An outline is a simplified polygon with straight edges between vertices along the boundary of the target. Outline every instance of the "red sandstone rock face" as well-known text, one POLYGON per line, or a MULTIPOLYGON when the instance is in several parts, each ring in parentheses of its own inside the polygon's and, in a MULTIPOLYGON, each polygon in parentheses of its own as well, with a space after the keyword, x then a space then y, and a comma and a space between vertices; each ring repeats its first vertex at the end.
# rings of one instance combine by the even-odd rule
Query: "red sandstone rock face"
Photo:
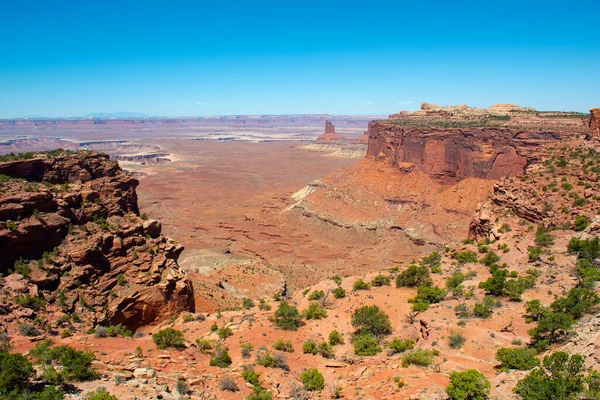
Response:
POLYGON ((497 128, 466 128, 462 129, 452 128, 448 129, 438 128, 416 128, 390 124, 383 121, 374 121, 369 124, 369 142, 367 155, 387 160, 391 165, 400 168, 409 164, 435 178, 446 179, 463 179, 469 177, 496 179, 505 176, 521 175, 530 158, 535 157, 535 149, 545 143, 559 139, 559 135, 552 132, 530 132, 497 128))
POLYGON ((318 137, 315 141, 315 144, 328 144, 333 143, 344 140, 344 138, 336 134, 334 125, 330 121, 325 121, 325 132, 318 137))
MULTIPOLYGON (((138 181, 127 175, 106 154, 92 153, 77 153, 53 158, 37 158, 30 160, 0 163, 0 174, 6 175, 0 185, 0 272, 6 273, 19 258, 30 272, 22 288, 45 299, 47 307, 40 312, 50 318, 59 310, 65 313, 76 313, 82 324, 114 324, 122 323, 132 329, 158 321, 181 311, 195 309, 192 285, 178 265, 177 259, 184 248, 161 235, 161 224, 157 221, 144 221, 138 215, 136 188, 138 181)), ((14 314, 10 313, 0 320, 1 326, 15 321, 14 314)), ((12 304, 10 310, 19 310, 18 304, 12 304)))
POLYGON ((593 138, 600 139, 600 108, 594 108, 590 110, 590 122, 589 120, 590 136, 593 138))

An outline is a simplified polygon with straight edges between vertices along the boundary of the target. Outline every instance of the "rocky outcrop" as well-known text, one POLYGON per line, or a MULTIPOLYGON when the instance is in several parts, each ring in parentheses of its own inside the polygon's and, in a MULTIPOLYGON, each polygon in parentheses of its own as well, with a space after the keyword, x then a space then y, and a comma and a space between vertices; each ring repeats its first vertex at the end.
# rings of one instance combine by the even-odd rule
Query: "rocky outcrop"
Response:
MULTIPOLYGON (((54 157, 37 156, 33 159, 4 163, 0 163, 0 170, 3 175, 0 191, 0 272, 6 274, 13 270, 23 276, 18 287, 43 298, 46 305, 45 309, 37 311, 51 320, 57 313, 76 314, 81 324, 89 325, 122 323, 132 329, 158 321, 180 311, 195 309, 191 283, 176 262, 183 248, 162 235, 160 222, 140 219, 135 189, 139 182, 126 174, 105 154, 84 152, 54 157)), ((22 322, 11 313, 4 318, 6 325, 13 321, 22 322)), ((11 309, 18 310, 24 307, 13 300, 11 309)), ((7 289, 5 281, 0 280, 0 285, 7 289)))
POLYGON ((535 113, 535 109, 528 107, 523 107, 513 104, 495 104, 487 108, 470 107, 464 104, 453 106, 440 106, 433 104, 422 102, 419 110, 412 112, 405 110, 395 114, 390 115, 391 119, 399 118, 420 117, 433 117, 456 118, 478 118, 496 115, 521 116, 519 115, 535 113))
POLYGON ((460 180, 469 177, 497 179, 504 176, 522 175, 529 161, 534 158, 536 149, 543 144, 560 139, 559 135, 552 132, 541 132, 494 128, 424 128, 399 125, 385 121, 374 121, 369 124, 369 141, 367 155, 385 160, 395 167, 406 169, 408 164, 413 169, 420 170, 435 178, 460 180))
POLYGON ((485 110, 491 114, 502 115, 518 114, 519 113, 535 112, 536 110, 532 108, 528 107, 521 107, 515 104, 494 104, 485 110))
POLYGON ((590 114, 589 127, 590 131, 589 133, 591 138, 600 139, 600 108, 594 108, 590 110, 590 114))
POLYGON ((344 158, 361 158, 365 155, 368 139, 368 137, 366 133, 360 137, 351 139, 343 137, 335 133, 335 127, 331 122, 327 121, 325 123, 325 132, 319 136, 317 138, 312 144, 302 147, 306 150, 325 152, 328 156, 344 158))
POLYGON ((343 140, 344 138, 336 134, 334 125, 329 121, 325 121, 325 129, 324 133, 319 136, 315 141, 315 144, 330 144, 339 141, 343 140))

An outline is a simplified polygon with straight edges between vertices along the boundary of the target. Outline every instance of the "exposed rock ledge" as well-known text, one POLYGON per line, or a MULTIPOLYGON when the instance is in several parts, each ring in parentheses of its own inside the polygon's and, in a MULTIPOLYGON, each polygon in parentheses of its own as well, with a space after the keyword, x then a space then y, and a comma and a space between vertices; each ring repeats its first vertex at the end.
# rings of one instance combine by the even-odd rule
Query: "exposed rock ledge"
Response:
POLYGON ((158 221, 144 220, 139 217, 136 192, 137 180, 127 175, 104 153, 84 152, 50 158, 40 155, 33 159, 0 164, 0 174, 5 175, 0 187, 0 272, 4 274, 19 265, 18 272, 30 269, 26 279, 15 273, 0 281, 0 287, 12 295, 8 296, 11 313, 0 317, 0 324, 7 326, 21 321, 14 316, 28 313, 14 301, 15 295, 25 292, 44 298, 46 306, 39 312, 51 320, 65 314, 76 315, 82 324, 124 324, 132 329, 158 321, 183 310, 195 310, 192 285, 176 262, 183 248, 161 234, 161 225, 158 221), (23 260, 13 266, 16 260, 23 260))

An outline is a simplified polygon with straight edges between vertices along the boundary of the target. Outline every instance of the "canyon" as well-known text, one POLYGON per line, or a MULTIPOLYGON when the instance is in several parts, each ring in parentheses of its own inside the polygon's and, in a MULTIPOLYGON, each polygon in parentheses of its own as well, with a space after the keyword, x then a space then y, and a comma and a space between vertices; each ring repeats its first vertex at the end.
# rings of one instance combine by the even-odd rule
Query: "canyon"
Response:
MULTIPOLYGON (((87 145, 107 147, 124 166, 95 151, 45 153, 1 162, 2 190, 0 198, 0 246, 4 278, 0 281, 7 304, 0 311, 0 321, 17 351, 25 352, 46 336, 60 343, 95 350, 96 368, 106 378, 102 383, 120 398, 239 398, 264 389, 279 398, 295 398, 301 387, 301 371, 314 366, 322 373, 328 386, 318 396, 333 399, 338 388, 347 398, 398 398, 445 399, 450 372, 476 369, 490 381, 492 398, 519 399, 513 388, 528 372, 498 368, 493 358, 498 350, 536 344, 531 331, 537 324, 527 317, 523 302, 537 300, 547 306, 581 286, 577 277, 580 255, 568 249, 573 240, 592 240, 600 231, 598 108, 588 114, 540 111, 508 104, 494 105, 484 110, 461 105, 445 107, 424 103, 419 111, 398 113, 369 123, 365 134, 356 120, 347 120, 352 138, 336 133, 333 123, 320 117, 307 140, 289 140, 289 133, 257 141, 259 135, 194 138, 158 135, 138 143, 137 132, 124 139, 86 140, 87 145), (389 316, 393 337, 411 342, 415 349, 433 354, 430 365, 404 365, 406 353, 392 351, 391 336, 376 337, 381 347, 374 355, 358 355, 356 348, 357 333, 353 315, 360 307, 376 305, 389 316), (423 290, 398 284, 410 266, 424 268, 431 282, 427 287, 444 291, 443 299, 416 307, 423 290), (505 291, 490 293, 488 283, 497 278, 493 265, 504 271, 514 285, 533 279, 516 300, 505 291), (150 335, 167 327, 181 331, 186 345, 179 349, 156 350, 150 335), (292 332, 277 326, 276 309, 282 308, 283 300, 303 311, 303 322, 292 332), (254 363, 253 370, 260 372, 260 385, 247 383, 242 373, 251 359, 274 353, 283 360, 286 368, 254 363), (302 351, 307 340, 325 341, 332 330, 340 331, 344 342, 332 348, 333 356, 302 351), (135 338, 93 336, 86 329, 118 323, 138 332, 135 338), (34 311, 14 299, 25 294, 45 298, 45 306, 34 311), (209 365, 218 348, 227 348, 232 360, 228 368, 209 365), (23 322, 42 330, 39 338, 28 338, 18 333, 23 322), (271 350, 279 339, 289 341, 294 352, 271 350), (491 302, 490 317, 475 316, 471 311, 491 302), (225 377, 237 382, 237 392, 222 389, 225 377), (322 318, 308 317, 311 306, 324 309, 322 318), (462 273, 460 292, 447 282, 462 273), (453 334, 465 339, 457 348, 449 342, 453 334), (181 379, 189 385, 187 394, 178 391, 181 379), (64 328, 71 333, 60 339, 55 335, 64 328), (332 296, 342 288, 345 296, 332 296), (220 335, 226 327, 232 335, 220 335)), ((564 350, 581 354, 586 369, 596 369, 600 355, 596 344, 598 320, 594 313, 583 313, 564 335, 541 351, 539 356, 564 350)), ((6 143, 4 150, 35 146, 36 138, 6 143)), ((86 392, 98 386, 93 381, 77 383, 86 392)), ((307 120, 290 118, 294 133, 307 120)), ((39 145, 48 146, 54 139, 39 139, 39 145)), ((73 137, 63 141, 79 146, 73 137)))

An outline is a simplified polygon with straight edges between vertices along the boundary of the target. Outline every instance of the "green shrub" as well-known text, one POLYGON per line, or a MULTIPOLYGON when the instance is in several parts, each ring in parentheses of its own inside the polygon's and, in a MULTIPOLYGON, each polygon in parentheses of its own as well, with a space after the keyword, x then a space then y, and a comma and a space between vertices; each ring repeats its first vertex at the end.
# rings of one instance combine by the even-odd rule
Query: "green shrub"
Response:
POLYGON ((422 265, 426 266, 430 268, 432 272, 437 272, 442 270, 440 270, 442 255, 438 252, 432 252, 421 260, 422 265))
POLYGON ((304 317, 307 319, 322 319, 327 317, 327 313, 325 309, 318 303, 317 302, 313 302, 311 303, 310 303, 307 309, 303 310, 302 315, 304 317))
POLYGON ((378 306, 375 305, 371 306, 364 306, 355 310, 351 317, 352 326, 356 328, 361 333, 368 333, 376 337, 378 337, 391 334, 392 328, 389 318, 378 306))
POLYGON ((334 288, 332 292, 335 298, 338 299, 346 297, 346 291, 343 287, 339 286, 339 287, 334 288))
POLYGON ((353 288, 355 291, 362 290, 369 290, 370 288, 370 284, 366 282, 365 282, 361 279, 359 279, 353 283, 353 288))
POLYGON ((435 356, 437 355, 437 351, 433 350, 416 349, 410 352, 404 354, 402 358, 402 366, 407 367, 410 365, 424 366, 428 366, 432 364, 435 356))
POLYGON ((584 240, 576 238, 571 239, 568 245, 567 251, 570 253, 577 253, 578 257, 585 259, 593 263, 600 255, 600 237, 597 236, 592 239, 586 239, 584 240))
POLYGON ((325 295, 325 293, 321 290, 315 290, 309 295, 308 300, 313 301, 319 300, 323 298, 325 295))
POLYGON ((485 376, 476 370, 470 369, 463 372, 451 372, 449 376, 450 382, 446 388, 446 392, 449 396, 449 400, 484 400, 488 398, 491 388, 491 384, 485 376))
POLYGON ((119 336, 128 337, 132 337, 133 333, 121 324, 112 326, 104 327, 100 326, 96 327, 95 332, 95 336, 99 338, 104 337, 115 337, 119 336))
POLYGON ((509 297, 510 301, 520 301, 522 300, 521 296, 526 290, 534 286, 535 279, 531 277, 519 277, 517 278, 506 281, 504 289, 504 293, 509 297))
POLYGON ((233 335, 233 332, 231 328, 227 327, 223 327, 218 329, 217 334, 219 338, 224 340, 225 339, 233 335))
POLYGON ((277 350, 285 352, 294 352, 293 345, 291 341, 280 338, 276 341, 274 342, 273 347, 277 350))
POLYGON ((341 344, 344 344, 345 342, 343 338, 340 333, 336 330, 332 330, 334 331, 331 331, 328 337, 329 344, 333 346, 341 344))
POLYGON ((227 348, 218 345, 213 352, 210 359, 209 364, 211 366, 217 366, 215 367, 225 368, 231 365, 232 361, 228 353, 227 348))
POLYGON ((504 369, 529 370, 536 367, 540 364, 539 360, 536 358, 537 352, 535 349, 529 348, 500 348, 496 353, 495 359, 500 363, 499 368, 504 369))
POLYGON ((335 357, 335 351, 333 348, 333 346, 328 343, 324 341, 320 343, 319 343, 317 347, 317 350, 319 354, 325 358, 330 359, 335 357))
POLYGON ((29 261, 26 260, 21 257, 19 259, 14 262, 13 267, 14 272, 20 274, 25 278, 27 279, 30 277, 31 273, 31 269, 29 265, 29 261))
POLYGON ((433 282, 430 276, 430 272, 428 268, 424 266, 410 265, 409 264, 408 268, 396 277, 396 287, 408 287, 427 286, 431 286, 433 282))
POLYGON ((576 273, 578 280, 578 287, 590 289, 594 289, 596 282, 600 280, 600 270, 595 267, 589 260, 583 258, 577 259, 576 273))
POLYGON ((417 295, 415 299, 415 304, 420 302, 430 304, 438 303, 444 300, 446 294, 444 289, 437 287, 419 286, 417 290, 417 295))
POLYGON ((534 328, 530 329, 528 332, 534 342, 538 342, 543 340, 549 343, 556 343, 561 341, 564 337, 564 335, 570 331, 574 323, 572 316, 568 314, 559 312, 550 312, 548 311, 541 316, 538 320, 538 325, 534 328))
POLYGON ((372 356, 382 351, 381 347, 378 341, 375 337, 367 333, 362 334, 357 334, 352 337, 352 342, 354 349, 355 354, 361 356, 372 356))
POLYGON ((564 352, 558 352, 544 357, 543 362, 543 367, 534 369, 528 376, 518 382, 513 391, 525 400, 533 400, 574 399, 585 390, 585 382, 583 374, 583 359, 581 355, 575 354, 571 356, 564 352))
POLYGON ((485 319, 490 318, 493 312, 491 308, 491 307, 488 306, 482 303, 476 303, 473 312, 474 316, 485 319))
POLYGON ((0 396, 16 391, 20 391, 26 388, 31 378, 35 377, 35 371, 32 365, 28 359, 20 354, 10 354, 4 351, 0 351, 0 396))
POLYGON ((477 244, 477 246, 478 252, 482 254, 485 253, 487 253, 489 251, 489 247, 488 247, 486 242, 484 241, 482 241, 477 244))
POLYGON ((32 325, 27 323, 19 325, 18 330, 20 335, 28 337, 33 337, 40 336, 41 332, 32 325))
POLYGON ((483 264, 489 267, 490 266, 500 261, 500 257, 493 251, 489 250, 484 257, 480 260, 482 264, 483 264))
POLYGON ((572 288, 569 292, 566 297, 559 298, 552 303, 550 307, 554 312, 570 314, 573 319, 579 319, 584 315, 591 312, 600 301, 600 297, 593 291, 587 288, 572 288))
POLYGON ((289 305, 289 303, 282 301, 279 305, 278 309, 274 312, 274 321, 276 326, 284 330, 294 331, 297 330, 301 323, 301 317, 296 307, 289 305))
POLYGON ((282 353, 275 354, 269 351, 263 351, 258 354, 256 363, 262 366, 272 368, 280 368, 284 370, 290 370, 286 362, 285 358, 282 353))
POLYGON ((270 351, 259 351, 259 353, 257 356, 257 362, 256 360, 257 365, 259 365, 270 368, 274 368, 276 367, 276 363, 274 353, 270 351))
POLYGON ((461 295, 464 290, 462 283, 466 280, 466 276, 461 272, 454 272, 446 281, 446 288, 455 295, 461 295))
POLYGON ((262 388, 263 387, 254 386, 253 389, 253 393, 245 398, 245 400, 272 400, 272 393, 269 391, 262 388))
POLYGON ((528 260, 531 262, 537 261, 541 256, 543 251, 541 248, 537 247, 529 246, 528 249, 528 260))
POLYGON ((474 263, 478 261, 477 254, 477 253, 467 250, 465 250, 458 253, 454 253, 451 257, 459 262, 459 264, 474 263))
POLYGON ((466 303, 462 303, 455 306, 454 311, 456 316, 460 318, 467 318, 469 315, 468 309, 466 303))
POLYGON ((315 355, 318 353, 317 349, 317 345, 315 341, 316 340, 310 339, 302 343, 302 350, 304 354, 310 354, 315 355))
POLYGON ((195 342, 196 343, 196 347, 200 350, 199 351, 204 353, 207 352, 212 349, 212 344, 209 340, 205 340, 197 338, 195 342))
POLYGON ((36 344, 30 352, 31 356, 42 366, 42 375, 43 379, 52 384, 59 384, 63 382, 78 381, 84 381, 97 379, 98 375, 95 371, 91 369, 91 365, 94 358, 92 352, 77 350, 69 346, 60 346, 52 347, 54 341, 47 339, 36 344), (60 372, 55 369, 54 365, 61 365, 60 372))
POLYGON ((74 349, 68 346, 58 346, 53 350, 60 355, 58 355, 58 359, 63 368, 60 372, 65 381, 85 381, 97 379, 98 374, 90 368, 94 358, 93 353, 74 349))
POLYGON ((86 400, 118 400, 117 396, 111 395, 105 388, 101 387, 96 390, 87 394, 86 396, 86 400))
POLYGON ((430 303, 425 301, 414 301, 411 307, 412 310, 416 312, 423 312, 428 310, 430 303))
POLYGON ((127 283, 127 281, 123 275, 124 274, 118 274, 117 277, 117 282, 119 286, 125 286, 127 283))
POLYGON ((247 382, 254 386, 259 387, 260 387, 260 374, 255 372, 253 369, 249 368, 250 369, 244 369, 242 373, 242 378, 247 382))
POLYGON ((576 231, 582 231, 586 229, 589 224, 589 219, 584 216, 577 216, 573 224, 573 229, 576 231))
POLYGON ((248 298, 244 298, 242 303, 242 307, 245 309, 250 309, 254 307, 255 305, 254 301, 252 299, 248 298))
POLYGON ((466 341, 466 339, 462 333, 458 332, 451 332, 448 339, 450 349, 459 349, 463 346, 466 341))
POLYGON ((17 231, 17 226, 16 222, 12 221, 6 221, 5 224, 6 228, 11 232, 13 232, 17 231))
POLYGON ((397 338, 393 338, 393 340, 387 344, 387 346, 389 350, 389 354, 391 355, 399 353, 402 353, 408 350, 412 350, 414 347, 414 341, 410 339, 401 340, 397 338))
POLYGON ((549 229, 541 225, 539 225, 536 231, 534 241, 537 246, 542 247, 548 247, 554 244, 554 238, 548 233, 549 229))
POLYGON ((252 351, 254 347, 251 343, 245 342, 243 343, 241 343, 241 354, 243 358, 250 358, 251 354, 251 350, 252 351))
POLYGON ((301 375, 301 380, 305 389, 311 391, 319 391, 323 390, 324 386, 324 378, 322 374, 315 368, 310 368, 310 369, 303 371, 301 375))
POLYGON ((238 392, 239 388, 236 382, 233 378, 228 375, 224 375, 220 380, 219 382, 219 386, 222 391, 238 392))
POLYGON ((390 286, 391 280, 390 276, 386 276, 381 274, 378 274, 378 275, 374 277, 371 283, 372 286, 378 286, 376 287, 385 286, 390 286))
POLYGON ((152 339, 153 341, 159 349, 163 350, 169 347, 176 348, 185 348, 185 342, 183 334, 181 331, 171 328, 166 328, 152 335, 152 339))
POLYGON ((502 296, 504 293, 504 289, 507 277, 508 277, 509 273, 506 269, 501 269, 495 264, 490 267, 490 271, 492 275, 488 280, 479 283, 479 288, 483 289, 488 293, 497 296, 502 296))
POLYGON ((338 286, 342 284, 342 278, 338 275, 336 275, 330 278, 330 279, 335 282, 338 286))
POLYGON ((211 332, 215 332, 218 331, 219 328, 216 322, 212 324, 211 323, 210 330, 211 332))
POLYGON ((39 310, 45 306, 45 299, 42 297, 35 297, 28 294, 23 295, 19 295, 14 297, 15 303, 25 308, 29 308, 35 311, 39 310))
POLYGON ((503 233, 507 232, 511 232, 512 230, 510 225, 506 223, 503 223, 499 229, 498 232, 503 233))

